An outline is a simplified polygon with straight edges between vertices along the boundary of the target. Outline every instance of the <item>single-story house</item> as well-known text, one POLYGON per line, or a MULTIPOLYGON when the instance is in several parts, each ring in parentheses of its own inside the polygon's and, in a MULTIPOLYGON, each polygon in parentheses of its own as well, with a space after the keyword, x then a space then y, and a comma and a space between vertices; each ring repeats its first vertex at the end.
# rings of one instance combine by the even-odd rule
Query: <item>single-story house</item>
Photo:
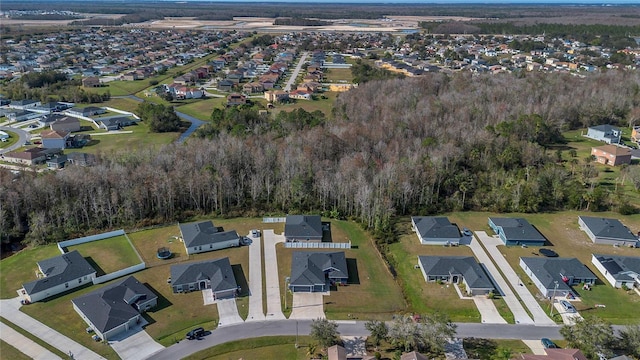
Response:
POLYGON ((69 141, 70 133, 65 131, 48 130, 41 132, 42 145, 46 148, 57 148, 64 149, 68 147, 69 141))
POLYGON ((96 160, 95 155, 91 154, 76 152, 72 152, 74 153, 69 153, 67 156, 67 160, 69 164, 80 166, 91 166, 95 164, 96 160))
POLYGON ((454 284, 464 283, 466 291, 469 295, 478 295, 487 294, 495 289, 493 283, 481 265, 477 262, 475 258, 470 256, 418 256, 418 263, 426 282, 432 282, 441 281, 454 284))
POLYGON ((82 79, 82 86, 86 88, 93 87, 99 87, 101 86, 101 82, 99 78, 95 76, 90 76, 82 79))
POLYGON ((346 349, 343 347, 339 345, 333 345, 327 349, 327 360, 347 360, 347 356, 346 349))
POLYGON ((81 108, 73 108, 66 111, 67 114, 71 115, 87 117, 95 115, 98 115, 106 113, 106 110, 100 107, 88 106, 89 107, 81 108))
POLYGON ((583 216, 578 216, 578 222, 580 229, 584 231, 593 242, 597 244, 622 245, 637 247, 638 245, 638 236, 635 235, 617 219, 595 217, 583 216))
POLYGON ((527 220, 520 218, 500 218, 490 217, 488 223, 491 228, 500 238, 506 245, 519 245, 542 246, 546 243, 546 238, 532 225, 527 220))
POLYGON ((630 149, 622 147, 615 145, 605 145, 597 147, 593 147, 591 151, 591 155, 595 158, 596 161, 605 165, 615 166, 625 164, 630 164, 632 155, 630 149))
POLYGON ((212 221, 203 221, 181 224, 179 224, 181 235, 181 240, 183 241, 187 254, 192 254, 240 246, 240 237, 235 230, 225 231, 221 228, 215 227, 212 221))
POLYGON ((611 125, 605 124, 606 125, 601 125, 589 127, 587 132, 586 137, 599 141, 607 142, 605 143, 609 144, 616 144, 620 143, 621 135, 622 133, 620 129, 611 125))
POLYGON ((18 292, 22 298, 30 302, 36 302, 86 284, 92 282, 96 276, 96 270, 89 263, 77 250, 76 250, 51 258, 37 262, 39 275, 39 279, 23 284, 23 286, 18 292))
POLYGON ((313 242, 321 242, 323 237, 323 227, 320 215, 287 215, 285 225, 284 232, 285 238, 287 242, 296 242, 300 241, 313 242))
POLYGON ((426 360, 430 359, 426 356, 416 351, 410 351, 412 352, 404 353, 400 356, 400 360, 426 360))
POLYGON ((531 279, 544 296, 549 297, 556 291, 556 296, 564 296, 569 293, 573 293, 571 286, 583 283, 592 285, 595 284, 597 277, 583 264, 576 258, 558 258, 536 257, 520 257, 520 266, 531 279))
POLYGON ((47 160, 46 163, 47 168, 55 170, 55 169, 59 169, 64 168, 64 166, 67 161, 68 160, 67 155, 57 155, 59 156, 55 156, 52 158, 47 160))
POLYGON ((48 159, 49 159, 58 154, 62 153, 62 149, 58 148, 36 148, 25 149, 24 151, 12 152, 2 155, 0 157, 4 161, 8 162, 21 164, 30 166, 44 163, 48 159))
POLYGON ((10 108, 23 110, 31 108, 34 108, 41 105, 41 102, 36 100, 29 99, 25 99, 23 100, 17 100, 11 101, 11 103, 7 106, 10 108))
POLYGON ((592 262, 609 283, 616 288, 621 288, 623 285, 629 288, 640 287, 640 257, 625 256, 592 254, 592 262))
POLYGON ((103 341, 107 341, 114 336, 131 329, 140 323, 143 313, 157 305, 158 296, 145 285, 141 283, 132 275, 122 280, 72 300, 73 308, 103 341))
POLYGON ((416 233, 421 244, 438 245, 458 245, 461 238, 461 234, 457 225, 453 224, 445 217, 414 216, 411 218, 413 229, 416 233))
POLYGON ((11 136, 7 133, 3 131, 0 131, 0 140, 8 140, 10 137, 11 136))
POLYGON ((227 79, 222 79, 224 80, 219 81, 217 85, 218 90, 221 91, 229 92, 233 90, 233 88, 236 84, 232 81, 227 79))
POLYGON ((113 131, 121 129, 126 126, 134 125, 138 122, 135 118, 126 116, 117 116, 113 117, 98 119, 97 122, 99 127, 108 131, 113 131))
POLYGON ((20 122, 35 119, 43 116, 43 114, 35 112, 24 110, 16 110, 16 111, 8 113, 6 116, 9 120, 17 122, 20 122))
POLYGON ((213 292, 214 299, 228 298, 236 295, 238 288, 229 260, 226 256, 225 258, 204 261, 193 263, 187 263, 172 265, 170 270, 171 278, 171 286, 174 293, 181 293, 209 289, 213 292))
POLYGON ((298 90, 294 90, 289 93, 289 97, 290 99, 307 100, 311 100, 313 95, 309 92, 305 90, 301 90, 297 89, 298 90))
POLYGON ((59 118, 50 124, 50 129, 55 131, 74 132, 80 131, 81 127, 79 119, 69 116, 64 116, 59 118))
POLYGON ((292 255, 291 275, 289 279, 289 289, 293 292, 321 292, 328 291, 330 285, 337 284, 346 284, 348 279, 348 272, 346 260, 344 252, 318 252, 296 251, 292 255))
POLYGON ((580 350, 576 349, 546 348, 548 349, 544 349, 546 355, 526 354, 522 354, 517 357, 511 359, 514 360, 588 360, 585 356, 580 350))

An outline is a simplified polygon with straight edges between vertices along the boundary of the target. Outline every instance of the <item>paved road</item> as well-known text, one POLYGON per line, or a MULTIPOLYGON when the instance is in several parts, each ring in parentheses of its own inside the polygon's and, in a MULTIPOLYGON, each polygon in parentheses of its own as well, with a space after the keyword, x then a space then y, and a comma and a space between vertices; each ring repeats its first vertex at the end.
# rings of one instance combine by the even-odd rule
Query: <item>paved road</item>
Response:
POLYGON ((279 242, 284 242, 284 237, 281 235, 276 235, 272 229, 263 230, 264 248, 265 276, 266 286, 267 310, 266 315, 268 319, 285 319, 283 312, 282 314, 281 297, 279 286, 279 278, 276 253, 276 244, 279 242))
MULTIPOLYGON (((494 282, 498 287, 502 295, 502 297, 511 311, 517 324, 534 324, 534 322, 528 314, 498 270, 478 241, 476 239, 472 239, 469 246, 478 260, 488 271, 494 282)), ((485 232, 479 232, 481 231, 475 233, 476 237, 487 236, 485 232)))
MULTIPOLYGON (((281 320, 277 321, 270 321, 246 323, 226 327, 221 331, 215 330, 209 335, 199 340, 183 340, 149 357, 155 360, 173 360, 185 357, 197 352, 226 342, 257 337, 279 335, 305 335, 309 334, 311 321, 307 320, 281 320)), ((559 332, 560 326, 510 325, 498 324, 458 323, 457 337, 474 337, 496 339, 538 339, 545 337, 552 339, 562 339, 559 332)), ((369 336, 368 332, 364 327, 365 321, 338 321, 340 334, 346 336, 369 336)))
POLYGON ((5 324, 0 322, 0 338, 31 358, 37 360, 55 360, 62 359, 42 346, 16 331, 12 328, 5 324))
POLYGON ((296 67, 292 73, 290 78, 285 86, 283 90, 288 92, 292 90, 291 89, 296 80, 301 69, 305 61, 308 54, 307 52, 304 52, 301 56, 299 61, 296 66, 296 67))
POLYGON ((531 293, 526 286, 521 286, 519 277, 497 247, 499 245, 503 245, 502 240, 489 236, 484 232, 479 231, 476 234, 478 238, 483 244, 489 254, 495 262, 498 265, 508 281, 518 294, 524 305, 528 308, 534 319, 535 324, 540 325, 552 325, 556 323, 550 319, 531 293))
MULTIPOLYGON (((19 138, 17 142, 10 146, 0 149, 0 154, 4 154, 17 149, 23 146, 30 138, 30 134, 26 131, 21 129, 5 126, 0 126, 0 130, 12 132, 18 134, 19 138)), ((5 143, 0 143, 0 146, 4 144, 5 143)))
POLYGON ((190 127, 182 134, 176 142, 179 143, 183 143, 192 133, 196 131, 197 128, 206 123, 206 122, 198 119, 192 116, 176 111, 177 116, 181 118, 183 120, 187 121, 191 123, 190 127))
MULTIPOLYGON (((36 320, 19 310, 21 305, 18 297, 10 299, 0 300, 0 316, 21 327, 43 341, 51 345, 66 354, 72 352, 77 359, 89 360, 96 359, 104 359, 104 358, 62 334, 36 320)), ((20 350, 20 345, 11 344, 20 350)), ((4 340, 4 335, 0 334, 4 340)))
POLYGON ((261 321, 265 319, 263 304, 262 258, 261 249, 261 241, 260 237, 249 237, 253 240, 249 247, 249 306, 248 315, 246 321, 261 321))

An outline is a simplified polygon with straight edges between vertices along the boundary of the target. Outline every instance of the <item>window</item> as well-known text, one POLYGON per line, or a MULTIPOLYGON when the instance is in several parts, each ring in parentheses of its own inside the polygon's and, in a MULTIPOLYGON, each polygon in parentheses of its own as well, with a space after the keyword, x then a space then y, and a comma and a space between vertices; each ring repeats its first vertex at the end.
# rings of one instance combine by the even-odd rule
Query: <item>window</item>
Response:
POLYGON ((65 288, 68 288, 69 286, 69 284, 67 283, 65 283, 65 288))

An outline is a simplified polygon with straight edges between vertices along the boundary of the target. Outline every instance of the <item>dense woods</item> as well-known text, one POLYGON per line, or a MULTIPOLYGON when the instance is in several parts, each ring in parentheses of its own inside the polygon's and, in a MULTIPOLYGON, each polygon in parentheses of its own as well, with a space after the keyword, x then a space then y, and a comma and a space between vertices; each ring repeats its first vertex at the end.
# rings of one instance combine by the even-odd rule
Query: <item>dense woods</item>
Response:
POLYGON ((286 127, 265 127, 262 121, 245 121, 235 112, 213 114, 212 118, 225 124, 206 134, 207 138, 192 138, 185 144, 171 144, 160 149, 142 148, 100 155, 97 167, 71 167, 59 172, 20 175, 15 181, 9 171, 0 172, 0 231, 38 243, 57 240, 87 232, 187 219, 195 214, 214 214, 218 216, 258 215, 270 213, 321 213, 327 216, 357 218, 383 241, 389 240, 395 215, 426 214, 462 209, 532 212, 557 209, 618 210, 625 200, 618 194, 601 187, 593 180, 596 171, 588 159, 576 159, 570 167, 558 163, 555 149, 548 146, 562 141, 560 131, 603 123, 627 125, 640 117, 640 78, 636 73, 610 72, 583 78, 553 74, 500 75, 484 76, 431 74, 427 77, 370 81, 338 97, 330 120, 307 113, 307 125, 291 126, 292 117, 282 115, 278 121, 286 127), (242 121, 243 132, 234 135, 232 121, 242 121))
POLYGON ((66 74, 55 71, 46 71, 42 72, 30 72, 23 75, 16 81, 8 82, 3 85, 3 95, 8 98, 16 100, 31 99, 38 100, 44 103, 51 101, 58 101, 80 103, 99 103, 110 99, 110 93, 108 90, 101 94, 86 91, 82 88, 80 80, 69 79, 66 74))

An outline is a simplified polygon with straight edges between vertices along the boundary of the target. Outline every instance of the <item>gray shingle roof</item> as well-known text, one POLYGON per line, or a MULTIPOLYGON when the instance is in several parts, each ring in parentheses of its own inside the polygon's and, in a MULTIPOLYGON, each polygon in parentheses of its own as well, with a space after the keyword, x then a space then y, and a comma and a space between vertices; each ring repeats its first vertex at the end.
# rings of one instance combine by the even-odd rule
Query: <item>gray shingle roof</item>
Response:
POLYGON ((459 229, 456 225, 451 224, 447 217, 423 217, 417 216, 412 218, 412 220, 415 224, 421 237, 426 239, 433 238, 443 238, 460 239, 461 235, 459 229))
POLYGON ((34 294, 84 276, 90 275, 97 272, 78 251, 75 250, 56 257, 40 261, 38 265, 46 277, 38 280, 23 284, 23 286, 27 294, 34 294))
POLYGON ((292 253, 292 262, 290 284, 294 286, 299 285, 304 285, 306 286, 320 284, 324 285, 326 281, 325 278, 325 271, 328 271, 329 278, 338 279, 348 279, 348 273, 346 261, 345 252, 309 252, 297 251, 292 253))
POLYGON ((134 276, 130 276, 123 280, 106 286, 100 289, 74 299, 72 301, 101 333, 108 331, 117 327, 139 314, 138 310, 132 305, 141 300, 145 302, 157 297, 148 287, 141 283, 134 276), (126 300, 135 299, 132 304, 128 304, 126 300))
POLYGON ((492 217, 490 219, 493 224, 501 228, 507 240, 541 241, 545 243, 546 238, 532 225, 526 220, 522 218, 496 218, 492 217))
POLYGON ((170 270, 171 276, 171 282, 172 286, 185 285, 206 279, 210 280, 211 289, 215 292, 227 290, 236 289, 237 285, 229 259, 226 257, 224 258, 192 263, 172 265, 170 270))
POLYGON ((617 240, 636 241, 639 239, 634 234, 617 219, 603 218, 598 217, 578 216, 582 221, 596 237, 617 240))
POLYGON ((323 233, 321 219, 321 217, 317 215, 288 215, 286 218, 285 228, 284 232, 286 237, 303 238, 313 238, 322 237, 323 233))
POLYGON ((640 276, 640 257, 620 256, 605 255, 593 254, 602 265, 616 280, 627 281, 636 279, 629 275, 635 274, 635 276, 640 276))
POLYGON ((240 239, 236 231, 232 230, 228 231, 222 231, 216 227, 214 225, 212 221, 203 221, 201 222, 196 222, 183 224, 179 224, 185 246, 189 247, 212 244, 236 239, 240 239))
POLYGON ((418 256, 419 261, 422 265, 422 267, 427 275, 440 276, 448 276, 451 274, 461 274, 472 289, 493 289, 494 285, 483 269, 473 256, 418 256))
POLYGON ((570 290, 570 287, 562 280, 563 276, 585 279, 597 279, 597 277, 583 264, 576 258, 556 258, 534 257, 521 257, 522 260, 535 275, 545 288, 550 289, 554 288, 554 281, 558 281, 558 290, 570 290))

